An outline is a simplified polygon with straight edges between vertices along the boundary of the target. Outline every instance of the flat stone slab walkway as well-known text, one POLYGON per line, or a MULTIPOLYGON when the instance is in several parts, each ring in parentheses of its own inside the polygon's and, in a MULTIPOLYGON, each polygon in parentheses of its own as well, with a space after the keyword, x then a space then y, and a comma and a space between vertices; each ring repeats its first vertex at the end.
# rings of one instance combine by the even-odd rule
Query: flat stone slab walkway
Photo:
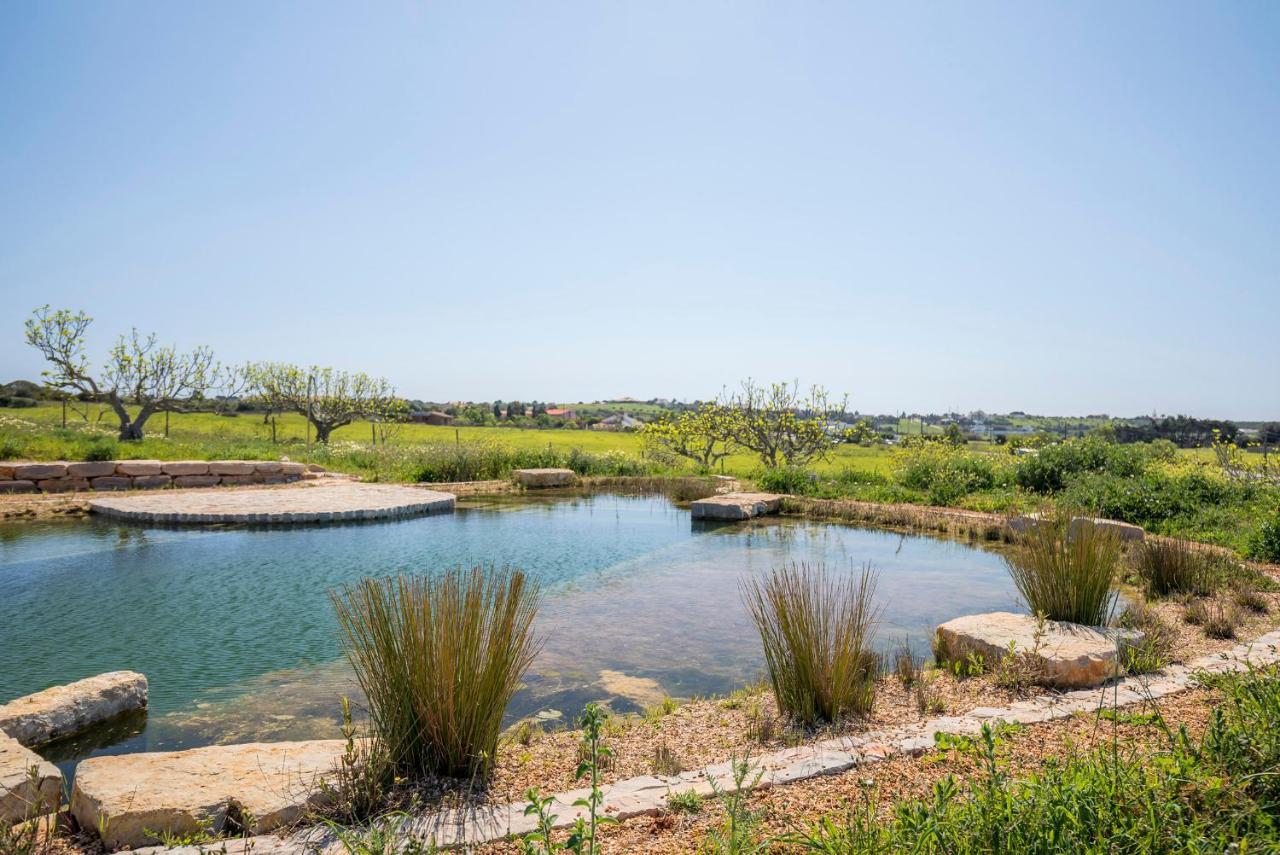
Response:
POLYGON ((304 485, 276 488, 220 488, 208 491, 178 490, 114 497, 95 497, 88 503, 91 512, 114 518, 153 523, 186 524, 242 523, 253 524, 289 524, 383 519, 453 511, 455 495, 402 485, 338 482, 324 485, 304 485))

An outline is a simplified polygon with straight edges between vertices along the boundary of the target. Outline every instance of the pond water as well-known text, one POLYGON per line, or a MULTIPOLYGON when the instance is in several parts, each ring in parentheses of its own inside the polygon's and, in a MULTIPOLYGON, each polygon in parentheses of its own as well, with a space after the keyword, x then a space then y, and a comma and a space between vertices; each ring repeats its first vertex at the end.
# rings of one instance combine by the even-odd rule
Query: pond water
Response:
POLYGON ((605 494, 528 500, 476 499, 460 502, 457 513, 391 522, 285 528, 156 528, 100 521, 0 524, 0 701, 109 670, 130 669, 146 674, 150 683, 150 714, 44 752, 60 761, 107 751, 163 750, 221 742, 336 737, 340 696, 359 694, 339 649, 329 589, 357 578, 483 562, 519 566, 541 582, 545 597, 536 625, 547 641, 508 716, 571 717, 588 699, 604 700, 622 712, 671 696, 725 692, 760 677, 763 657, 738 592, 742 580, 790 561, 821 562, 854 573, 867 561, 878 570, 882 644, 908 635, 923 652, 934 624, 961 614, 1014 607, 1016 595, 998 554, 958 542, 798 520, 772 520, 720 526, 692 523, 689 512, 661 498, 605 494))

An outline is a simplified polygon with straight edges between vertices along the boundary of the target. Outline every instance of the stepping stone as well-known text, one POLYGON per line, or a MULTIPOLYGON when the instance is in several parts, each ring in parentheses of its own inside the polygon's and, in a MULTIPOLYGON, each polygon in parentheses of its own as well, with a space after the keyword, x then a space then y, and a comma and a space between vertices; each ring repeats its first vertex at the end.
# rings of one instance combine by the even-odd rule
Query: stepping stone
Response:
POLYGON ((37 746, 62 737, 73 735, 124 713, 143 710, 147 707, 148 685, 145 675, 129 671, 119 671, 99 675, 62 686, 56 686, 0 705, 0 730, 26 746, 37 746))
POLYGON ((568 469, 546 468, 533 468, 529 469, 515 469, 513 474, 517 482, 522 486, 529 488, 546 488, 572 486, 576 479, 576 473, 568 469))
POLYGON ((0 732, 0 822, 17 823, 56 811, 60 805, 62 788, 62 776, 56 766, 44 760, 11 737, 0 732))
POLYGON ((195 833, 206 823, 215 834, 224 830, 229 816, 256 835, 290 824, 325 799, 320 780, 335 769, 345 749, 345 740, 262 743, 206 747, 184 751, 92 757, 77 766, 70 811, 84 829, 102 829, 102 841, 110 848, 137 847, 158 842, 152 831, 180 835, 195 833))
POLYGON ((780 509, 783 496, 778 494, 747 492, 733 492, 694 501, 691 505, 693 519, 726 520, 745 520, 767 514, 775 513, 780 509))
POLYGON ((961 617, 942 624, 937 628, 937 642, 949 658, 962 659, 970 653, 981 655, 989 667, 1008 655, 1011 641, 1016 653, 1037 653, 1044 663, 1044 684, 1058 688, 1089 688, 1125 673, 1123 651, 1141 641, 1142 633, 1136 630, 1090 627, 1066 622, 1046 621, 1037 647, 1037 620, 1032 616, 1000 612, 961 617))

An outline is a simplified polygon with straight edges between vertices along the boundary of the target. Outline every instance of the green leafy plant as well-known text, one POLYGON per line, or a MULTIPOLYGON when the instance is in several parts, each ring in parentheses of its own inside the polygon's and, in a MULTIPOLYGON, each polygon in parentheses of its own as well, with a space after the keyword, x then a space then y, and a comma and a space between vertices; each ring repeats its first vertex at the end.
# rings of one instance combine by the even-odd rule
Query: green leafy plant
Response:
POLYGON ((417 778, 430 774, 486 777, 492 768, 506 708, 539 647, 531 629, 539 600, 538 588, 521 571, 477 565, 467 570, 459 567, 429 576, 364 579, 331 594, 342 632, 343 648, 369 701, 372 726, 395 772, 417 778))
POLYGON ((700 812, 702 807, 702 797, 695 791, 691 789, 670 792, 667 797, 667 804, 668 810, 678 813, 696 814, 700 812))
POLYGON ((762 818, 754 811, 750 810, 748 802, 751 794, 762 778, 763 770, 757 770, 747 756, 730 760, 732 783, 729 787, 722 786, 713 778, 708 779, 714 796, 721 804, 725 817, 720 826, 709 830, 702 842, 701 851, 707 855, 752 855, 769 851, 770 842, 759 839, 758 832, 762 818))
POLYGON ((874 602, 875 576, 868 564, 859 574, 835 575, 821 565, 794 564, 778 568, 762 579, 753 580, 742 587, 744 600, 761 638, 767 670, 780 710, 802 724, 836 721, 848 714, 865 715, 871 711, 880 662, 872 647, 879 610, 874 602))
POLYGON ((584 709, 580 718, 582 758, 575 772, 575 781, 587 780, 590 786, 588 795, 575 801, 573 806, 587 808, 588 815, 576 819, 565 841, 560 842, 555 839, 554 828, 557 817, 551 811, 555 796, 542 796, 535 787, 526 791, 525 815, 537 817, 537 828, 522 840, 523 855, 549 855, 556 852, 570 852, 574 855, 597 855, 599 848, 597 835, 600 825, 616 823, 616 819, 602 814, 604 798, 600 785, 600 773, 613 753, 602 741, 608 715, 606 709, 591 702, 584 709))

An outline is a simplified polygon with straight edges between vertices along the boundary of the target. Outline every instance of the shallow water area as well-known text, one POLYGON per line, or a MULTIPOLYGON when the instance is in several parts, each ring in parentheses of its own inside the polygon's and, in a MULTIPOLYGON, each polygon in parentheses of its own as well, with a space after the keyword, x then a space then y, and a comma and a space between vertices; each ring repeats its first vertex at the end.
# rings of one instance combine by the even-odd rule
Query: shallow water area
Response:
POLYGON ((153 528, 98 520, 0 524, 0 701, 105 671, 130 668, 148 675, 151 696, 150 714, 43 752, 60 763, 93 753, 184 748, 213 743, 336 737, 340 696, 361 700, 353 675, 342 658, 328 591, 365 576, 424 571, 476 561, 521 567, 541 584, 545 598, 536 624, 546 643, 507 715, 565 722, 588 700, 604 700, 617 711, 638 710, 668 694, 679 697, 728 691, 756 679, 763 669, 758 640, 740 600, 741 582, 780 564, 802 560, 856 572, 868 561, 878 570, 878 599, 884 610, 878 636, 883 644, 906 635, 924 651, 934 624, 962 614, 1014 607, 1016 595, 998 553, 960 542, 788 518, 724 525, 694 524, 688 511, 660 497, 565 494, 555 496, 468 498, 454 514, 387 522, 286 527, 153 528))

